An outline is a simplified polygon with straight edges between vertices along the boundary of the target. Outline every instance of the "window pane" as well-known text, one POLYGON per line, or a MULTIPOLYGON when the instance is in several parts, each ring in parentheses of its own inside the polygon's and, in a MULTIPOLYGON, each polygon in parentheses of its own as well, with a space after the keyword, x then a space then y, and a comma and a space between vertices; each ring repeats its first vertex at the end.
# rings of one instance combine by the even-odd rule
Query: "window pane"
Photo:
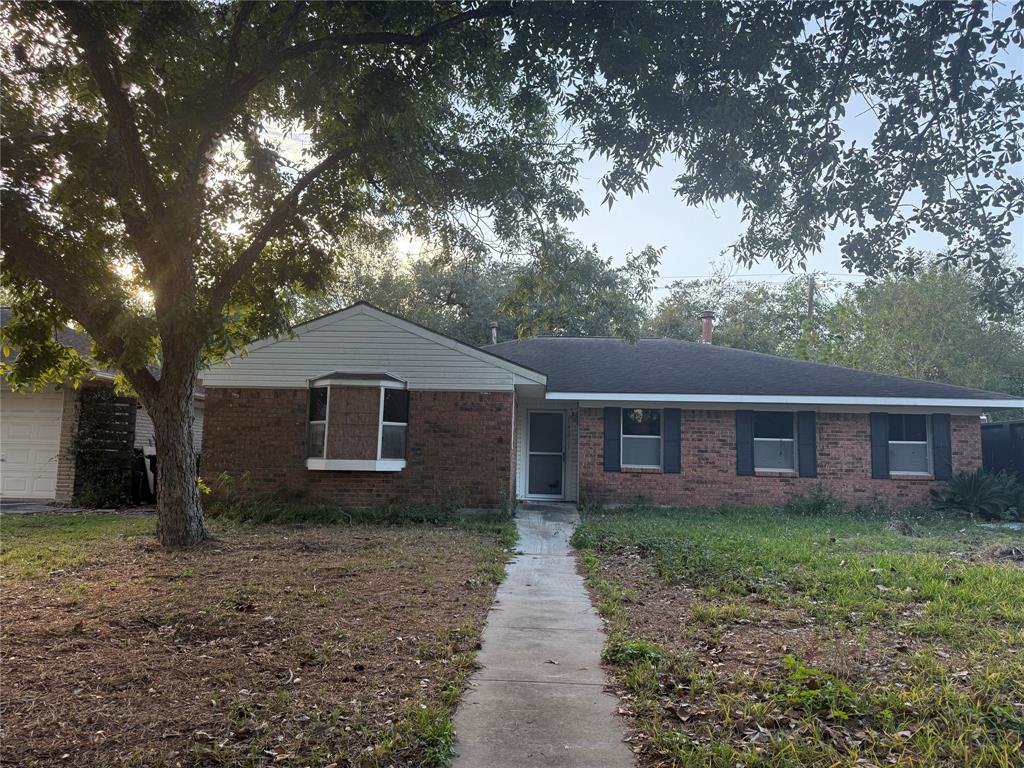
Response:
POLYGON ((325 387, 319 387, 309 389, 309 421, 322 421, 326 419, 328 389, 325 387))
POLYGON ((622 436, 622 452, 621 461, 623 465, 638 466, 651 466, 656 467, 661 465, 661 440, 651 438, 622 436))
POLYGON ((405 459, 406 436, 407 426, 384 425, 382 428, 381 445, 381 459, 405 459))
POLYGON ((794 416, 791 412, 754 412, 754 438, 793 439, 794 416))
POLYGON ((923 442, 927 440, 927 431, 926 416, 922 414, 889 414, 889 441, 919 441, 923 442))
POLYGON ((320 458, 324 456, 324 444, 326 428, 326 424, 322 422, 318 423, 309 424, 307 446, 307 457, 320 458))
POLYGON ((795 470, 795 444, 794 440, 758 439, 754 443, 754 463, 756 469, 783 470, 795 470))
POLYGON ((904 440, 903 419, 901 414, 889 414, 888 420, 889 424, 888 439, 891 441, 900 441, 904 440))
POLYGON ((529 451, 536 452, 561 453, 563 449, 563 416, 559 413, 529 413, 529 451))
POLYGON ((408 390, 384 389, 384 412, 383 420, 386 422, 395 422, 408 423, 409 399, 409 395, 408 390))
POLYGON ((922 415, 904 415, 904 440, 925 442, 927 438, 926 416, 922 415))
POLYGON ((928 473, 928 448, 927 443, 905 443, 889 444, 890 472, 913 472, 928 473))
POLYGON ((562 495, 562 459, 561 455, 545 454, 531 454, 529 458, 528 475, 528 493, 532 495, 562 495))
POLYGON ((649 435, 660 436, 661 432, 660 419, 660 410, 654 409, 622 409, 622 431, 624 435, 649 435))

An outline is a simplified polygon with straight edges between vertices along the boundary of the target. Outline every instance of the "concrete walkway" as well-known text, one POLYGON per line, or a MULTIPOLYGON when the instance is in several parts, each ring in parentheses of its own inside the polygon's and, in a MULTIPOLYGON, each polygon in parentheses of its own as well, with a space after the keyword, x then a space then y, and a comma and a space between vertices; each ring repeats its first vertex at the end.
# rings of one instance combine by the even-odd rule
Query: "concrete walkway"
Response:
POLYGON ((455 768, 540 768, 547 765, 568 768, 627 768, 634 764, 632 753, 623 741, 624 725, 615 715, 617 699, 603 690, 606 681, 599 661, 604 638, 601 622, 591 604, 567 542, 579 518, 572 505, 528 505, 518 510, 519 554, 508 567, 508 576, 498 590, 484 633, 478 660, 482 668, 472 676, 469 689, 454 718, 457 737, 455 768))

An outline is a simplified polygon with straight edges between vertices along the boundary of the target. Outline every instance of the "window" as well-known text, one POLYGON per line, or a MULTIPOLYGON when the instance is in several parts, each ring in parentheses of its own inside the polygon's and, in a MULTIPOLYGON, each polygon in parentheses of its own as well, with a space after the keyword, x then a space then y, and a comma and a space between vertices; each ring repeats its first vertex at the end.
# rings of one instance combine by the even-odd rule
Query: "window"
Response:
POLYGON ((309 400, 307 438, 307 458, 325 458, 328 399, 329 388, 325 387, 317 387, 309 389, 309 400))
POLYGON ((662 444, 661 411, 656 409, 635 409, 623 408, 622 413, 621 450, 621 465, 627 467, 662 467, 662 444))
POLYGON ((380 455, 380 459, 405 459, 409 406, 409 394, 407 390, 401 390, 386 388, 383 392, 380 455))
POLYGON ((930 474, 932 470, 931 463, 930 437, 927 417, 922 414, 889 414, 889 468, 891 474, 930 474))
POLYGON ((796 458, 797 454, 795 437, 796 431, 795 424, 796 414, 792 412, 759 412, 754 413, 753 435, 754 439, 754 469, 765 471, 796 471, 797 467, 796 458))

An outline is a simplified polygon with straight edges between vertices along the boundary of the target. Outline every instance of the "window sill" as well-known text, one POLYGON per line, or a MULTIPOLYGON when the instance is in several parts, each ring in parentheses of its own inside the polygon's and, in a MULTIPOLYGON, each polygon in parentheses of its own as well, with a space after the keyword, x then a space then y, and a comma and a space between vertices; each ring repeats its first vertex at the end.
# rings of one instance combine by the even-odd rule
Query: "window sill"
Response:
POLYGON ((781 469, 777 470, 767 469, 755 469, 754 475, 760 477, 799 477, 798 471, 794 470, 787 470, 781 469))
POLYGON ((910 472, 890 472, 890 479, 909 480, 926 481, 930 481, 934 480, 934 476, 930 473, 910 472))
POLYGON ((405 468, 407 461, 400 459, 362 460, 342 459, 327 459, 307 458, 306 463, 307 470, 322 471, 358 471, 381 472, 397 472, 405 468))
POLYGON ((664 470, 660 467, 650 467, 628 466, 622 466, 619 470, 623 473, 646 474, 662 474, 664 470))

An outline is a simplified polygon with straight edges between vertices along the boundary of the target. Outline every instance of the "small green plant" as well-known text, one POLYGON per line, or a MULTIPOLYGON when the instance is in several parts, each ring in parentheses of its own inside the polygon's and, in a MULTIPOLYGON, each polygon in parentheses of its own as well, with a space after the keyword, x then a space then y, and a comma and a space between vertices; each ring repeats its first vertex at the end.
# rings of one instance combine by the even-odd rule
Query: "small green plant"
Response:
POLYGON ((1006 475, 995 475, 980 469, 973 472, 961 472, 948 479, 943 487, 931 492, 933 505, 936 509, 967 514, 978 520, 987 521, 1001 520, 1012 503, 1010 481, 1006 475))
POLYGON ((797 706, 809 714, 824 716, 838 720, 845 720, 860 713, 859 697, 848 685, 838 680, 832 675, 788 654, 783 660, 785 678, 780 684, 782 698, 789 703, 797 706))
POLYGON ((608 663, 623 665, 631 665, 643 663, 655 665, 661 662, 665 655, 660 646, 653 642, 641 639, 625 640, 609 641, 603 652, 603 660, 608 663))
POLYGON ((809 493, 792 498, 786 505, 783 510, 787 514, 806 516, 820 516, 840 514, 845 511, 845 504, 819 484, 809 493))

